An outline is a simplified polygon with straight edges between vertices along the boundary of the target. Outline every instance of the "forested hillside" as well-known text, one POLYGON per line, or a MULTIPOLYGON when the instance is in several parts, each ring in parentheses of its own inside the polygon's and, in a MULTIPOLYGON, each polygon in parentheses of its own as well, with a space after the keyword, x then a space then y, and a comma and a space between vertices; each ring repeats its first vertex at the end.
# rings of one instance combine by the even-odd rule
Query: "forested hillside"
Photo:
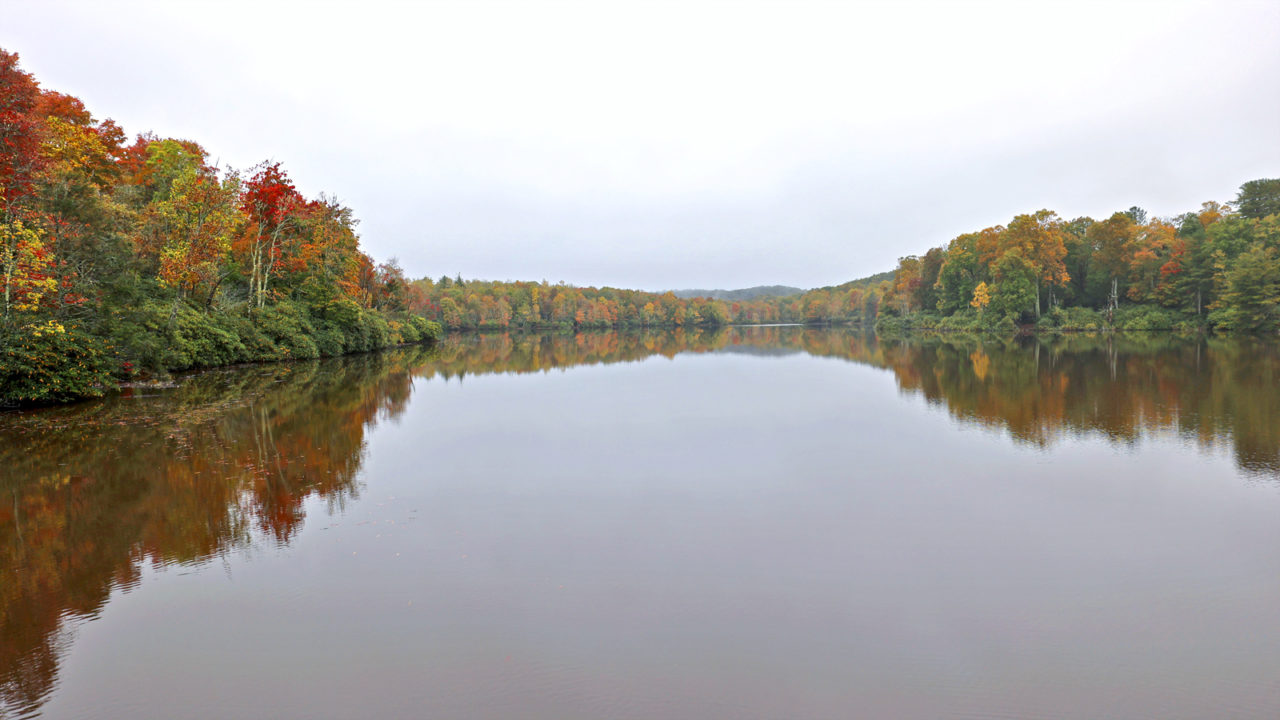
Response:
POLYGON ((694 289, 674 290, 673 293, 680 298, 689 298, 704 297, 721 300, 736 301, 752 300, 770 297, 782 298, 803 293, 805 289, 788 286, 775 285, 771 286, 760 286, 731 290, 716 289, 712 290, 700 289, 694 289))
POLYGON ((112 119, 96 119, 79 99, 44 88, 20 67, 17 55, 0 50, 0 375, 0 403, 55 401, 95 395, 119 381, 176 370, 246 361, 313 358, 425 340, 440 330, 409 310, 412 290, 395 262, 378 264, 361 250, 352 211, 330 197, 304 198, 279 163, 264 163, 244 171, 215 167, 205 149, 195 141, 142 134, 131 139, 112 119))
POLYGON ((413 282, 414 310, 450 329, 498 329, 511 328, 544 329, 716 326, 728 323, 751 324, 805 321, 804 306, 798 294, 781 297, 768 295, 745 299, 716 299, 704 296, 681 297, 674 291, 658 293, 610 288, 579 287, 543 282, 497 282, 443 277, 438 280, 426 278, 413 282))
POLYGON ((1230 332, 1275 333, 1280 324, 1280 179, 1259 179, 1242 184, 1234 203, 1205 202, 1199 209, 1168 218, 1151 217, 1139 207, 1117 212, 1102 220, 1085 217, 1065 221, 1049 209, 1018 216, 1003 225, 963 234, 923 255, 900 258, 898 269, 878 282, 813 290, 800 297, 807 322, 876 323, 878 328, 1012 329, 1018 324, 1061 329, 1211 329, 1230 332))
POLYGON ((1065 221, 1049 209, 1017 216, 1007 224, 959 235, 946 246, 901 259, 897 269, 841 284, 786 296, 758 295, 749 299, 713 299, 686 291, 657 294, 630 290, 582 288, 547 283, 464 281, 460 278, 414 281, 414 310, 451 328, 645 327, 789 322, 858 324, 883 330, 917 329, 1015 331, 1019 326, 1066 330, 1213 330, 1221 332, 1275 333, 1280 324, 1280 179, 1263 179, 1244 183, 1233 203, 1205 202, 1199 209, 1170 218, 1155 218, 1136 206, 1100 221, 1085 217, 1065 221))
POLYGON ((728 306, 723 302, 705 298, 679 299, 672 292, 658 293, 610 288, 579 287, 543 282, 501 282, 442 277, 437 281, 427 278, 412 282, 415 300, 414 310, 450 329, 478 329, 523 328, 562 329, 619 327, 714 326, 731 322, 728 306))

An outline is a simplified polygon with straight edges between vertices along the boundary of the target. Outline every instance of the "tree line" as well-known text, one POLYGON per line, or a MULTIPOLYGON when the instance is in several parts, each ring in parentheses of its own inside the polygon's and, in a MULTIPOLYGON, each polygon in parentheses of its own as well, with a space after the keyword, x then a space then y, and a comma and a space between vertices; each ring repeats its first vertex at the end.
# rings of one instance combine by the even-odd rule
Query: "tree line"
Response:
POLYGON ((454 329, 510 329, 665 327, 784 323, 863 325, 883 332, 905 329, 1015 331, 1022 327, 1049 330, 1208 330, 1237 333, 1275 333, 1280 327, 1280 179, 1261 179, 1243 183, 1234 203, 1206 202, 1198 209, 1170 218, 1151 217, 1137 206, 1100 220, 1084 217, 1066 221, 1048 209, 1017 216, 1008 223, 957 236, 945 246, 900 259, 896 269, 839 285, 791 295, 735 300, 678 297, 674 294, 525 282, 464 281, 461 277, 414 280, 413 310, 454 329))
POLYGON ((427 278, 414 281, 411 302, 413 310, 449 329, 589 329, 635 327, 673 327, 718 326, 739 320, 731 316, 727 302, 705 298, 681 299, 671 292, 658 293, 610 288, 581 287, 543 282, 498 282, 445 277, 435 280, 427 278))
POLYGON ((1017 325, 1065 329, 1211 329, 1230 332, 1275 333, 1280 327, 1280 178, 1244 182, 1234 203, 1206 202, 1197 210, 1169 218, 1151 217, 1137 206, 1097 221, 1087 216, 1066 221, 1048 209, 1017 216, 1007 224, 963 234, 921 256, 903 257, 892 274, 847 285, 811 291, 800 297, 807 322, 875 323, 877 328, 975 329, 986 328, 1014 329, 1017 325))
POLYGON ((0 50, 0 402, 55 402, 100 394, 106 388, 141 375, 240 362, 326 356, 416 342, 436 336, 440 329, 409 309, 410 285, 395 261, 378 264, 361 249, 352 211, 331 196, 304 197, 280 163, 266 162, 244 171, 216 167, 198 142, 141 133, 132 139, 111 119, 96 119, 79 99, 43 87, 19 65, 18 55, 0 50))
POLYGON ((341 354, 436 338, 441 329, 715 327, 727 324, 852 323, 884 330, 907 328, 1016 330, 1019 326, 1064 329, 1211 329, 1233 332, 1276 332, 1280 320, 1280 178, 1245 182, 1233 204, 1210 202, 1174 218, 1151 218, 1137 207, 1107 217, 1066 220, 1047 210, 1017 216, 1007 224, 965 234, 920 256, 904 257, 894 271, 797 295, 734 300, 560 284, 423 278, 411 282, 394 260, 377 264, 360 246, 353 212, 332 196, 304 197, 281 164, 267 161, 247 170, 216 167, 200 143, 146 133, 131 138, 111 119, 96 119, 77 98, 44 88, 19 66, 17 54, 0 52, 0 403, 57 401, 95 395, 121 381, 196 367, 341 354))
MULTIPOLYGON (((674 291, 661 292, 573 286, 562 283, 467 280, 444 276, 437 280, 425 278, 411 282, 410 306, 415 311, 449 329, 524 329, 528 330, 632 328, 716 327, 727 324, 816 323, 853 320, 848 303, 853 296, 860 304, 869 280, 856 281, 840 289, 860 288, 855 295, 825 289, 780 296, 763 295, 745 299, 720 299, 703 296, 682 296, 674 291)), ((890 277, 888 272, 871 279, 890 277)))

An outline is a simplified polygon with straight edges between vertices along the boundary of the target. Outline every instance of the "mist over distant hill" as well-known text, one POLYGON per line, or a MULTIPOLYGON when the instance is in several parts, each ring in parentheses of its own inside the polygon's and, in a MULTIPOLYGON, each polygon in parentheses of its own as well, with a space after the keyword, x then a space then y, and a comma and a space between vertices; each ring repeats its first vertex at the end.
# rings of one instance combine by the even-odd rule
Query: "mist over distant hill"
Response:
POLYGON ((692 289, 674 290, 673 293, 679 298, 686 299, 702 297, 730 301, 741 301, 752 300, 764 297, 785 297, 803 293, 805 289, 787 286, 756 286, 750 288, 730 290, 716 289, 712 290, 704 289, 692 289))

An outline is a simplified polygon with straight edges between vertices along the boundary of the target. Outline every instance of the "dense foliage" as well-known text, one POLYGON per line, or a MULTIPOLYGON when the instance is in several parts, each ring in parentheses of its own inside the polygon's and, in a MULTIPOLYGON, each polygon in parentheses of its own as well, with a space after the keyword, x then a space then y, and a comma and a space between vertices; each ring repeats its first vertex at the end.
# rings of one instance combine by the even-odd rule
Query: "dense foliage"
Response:
POLYGON ((1136 207, 1099 221, 1086 217, 1067 221, 1048 210, 1017 216, 1008 224, 958 236, 945 246, 900 259, 898 269, 878 281, 810 291, 801 297, 807 322, 876 322, 877 329, 1012 329, 1034 323, 1038 328, 1077 330, 1109 329, 1152 330, 1211 328, 1227 332, 1276 333, 1280 324, 1280 179, 1245 182, 1234 204, 1207 202, 1197 211, 1170 218, 1152 218, 1136 207))
POLYGON ((1064 221, 1048 209, 1016 217, 1008 224, 958 236, 946 246, 900 259, 897 269, 833 287, 818 288, 800 294, 756 295, 748 299, 718 299, 605 288, 580 288, 545 283, 465 281, 461 278, 414 281, 413 310, 453 329, 656 327, 786 323, 874 325, 877 329, 990 330, 1012 333, 1021 326, 1050 330, 1213 330, 1231 332, 1276 333, 1280 323, 1280 179, 1245 182, 1234 204, 1205 202, 1199 210, 1168 219, 1152 218, 1136 206, 1099 222, 1087 217, 1064 221))
MULTIPOLYGON (((732 299, 728 291, 707 291, 727 297, 691 296, 689 291, 655 293, 646 291, 572 286, 542 282, 495 282, 443 277, 438 280, 427 278, 412 282, 411 309, 450 329, 597 329, 604 328, 715 327, 725 324, 816 323, 850 319, 845 306, 830 303, 832 296, 847 304, 850 288, 859 287, 858 299, 870 281, 890 276, 886 274, 844 285, 839 289, 775 295, 750 293, 750 299, 732 299)), ((872 321, 875 317, 875 301, 866 306, 872 321)), ((792 289, 776 286, 781 294, 792 289)))
POLYGON ((204 149, 195 142, 140 134, 131 142, 113 120, 96 120, 78 99, 40 87, 33 77, 19 68, 17 55, 0 50, 0 403, 52 402, 99 394, 116 381, 138 375, 248 361, 310 358, 422 341, 436 336, 440 329, 409 310, 409 284, 394 261, 378 265, 360 249, 352 212, 330 197, 304 198, 278 163, 264 163, 244 173, 212 166, 204 149))
POLYGON ((543 282, 494 282, 443 277, 437 281, 422 279, 412 283, 411 309, 449 329, 489 329, 522 328, 565 329, 633 327, 719 326, 739 319, 730 315, 730 305, 722 301, 705 298, 680 299, 673 292, 659 293, 609 288, 579 287, 543 282))

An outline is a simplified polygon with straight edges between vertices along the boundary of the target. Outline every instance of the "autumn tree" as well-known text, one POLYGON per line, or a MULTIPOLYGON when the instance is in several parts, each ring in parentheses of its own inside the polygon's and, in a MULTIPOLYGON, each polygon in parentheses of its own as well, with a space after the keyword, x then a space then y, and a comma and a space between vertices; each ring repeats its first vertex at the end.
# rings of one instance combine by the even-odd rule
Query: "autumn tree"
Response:
POLYGON ((129 210, 114 198, 121 175, 118 164, 125 135, 112 120, 96 121, 77 98, 50 91, 43 91, 35 109, 44 122, 41 149, 43 160, 35 201, 43 220, 49 246, 57 259, 56 270, 58 285, 52 309, 64 316, 88 316, 95 312, 95 300, 122 282, 131 265, 132 251, 125 234, 120 230, 134 220, 129 210))
POLYGON ((900 314, 904 316, 909 314, 915 305, 916 299, 916 292, 922 283, 920 258, 916 256, 908 256, 899 259, 899 264, 894 273, 892 288, 893 297, 898 307, 900 314))
POLYGON ((1130 260, 1130 285, 1127 294, 1130 299, 1139 302, 1155 299, 1162 283, 1167 286, 1171 285, 1170 275, 1176 273, 1176 266, 1169 266, 1175 248, 1176 228, 1170 223, 1155 219, 1138 228, 1132 244, 1132 256, 1130 260))
POLYGON ((53 274, 54 257, 47 245, 42 227, 44 219, 35 206, 36 183, 48 160, 41 151, 45 128, 36 113, 40 90, 33 77, 19 68, 17 54, 0 50, 0 148, 4 148, 0 155, 0 279, 3 283, 3 316, 6 325, 12 323, 18 313, 30 314, 38 310, 43 299, 57 287, 53 274))
POLYGON ((945 314, 951 314, 969 305, 975 288, 985 274, 985 269, 980 265, 977 244, 978 236, 975 232, 956 237, 948 244, 935 286, 938 298, 938 308, 945 314))
POLYGON ((117 193, 122 200, 137 210, 141 210, 154 201, 166 199, 174 181, 193 168, 199 172, 212 173, 218 170, 208 164, 208 154, 199 144, 191 141, 168 138, 161 139, 151 134, 139 135, 132 145, 121 148, 119 166, 123 184, 117 193))
POLYGON ((42 140, 42 125, 35 111, 39 97, 39 86, 31 75, 18 68, 18 55, 0 49, 0 149, 0 207, 0 221, 7 222, 13 219, 29 219, 22 216, 22 203, 33 194, 35 181, 44 164, 44 157, 40 151, 42 140))
POLYGON ((988 286, 985 282, 979 282, 973 291, 972 298, 969 305, 981 312, 989 306, 991 298, 988 286))
POLYGON ((1041 286, 1048 287, 1050 306, 1054 304, 1053 289, 1065 285, 1070 279, 1064 261, 1067 253, 1063 223, 1056 214, 1048 210, 1041 210, 1034 213, 1015 217, 1002 235, 1000 244, 1002 257, 1012 251, 1016 251, 1022 261, 1030 267, 1035 275, 1035 294, 1034 311, 1037 319, 1041 312, 1041 286))
POLYGON ((162 283, 176 289, 179 298, 201 291, 205 306, 212 304, 213 296, 226 273, 225 264, 229 254, 234 233, 243 222, 239 207, 240 180, 233 172, 223 180, 215 174, 203 172, 195 167, 188 167, 171 182, 163 198, 151 204, 142 216, 143 245, 155 254, 158 266, 158 276, 162 283))
POLYGON ((0 223, 0 280, 3 284, 3 318, 7 325, 19 314, 31 314, 40 309, 42 299, 56 288, 56 281, 52 273, 52 259, 37 229, 16 219, 0 223))
POLYGON ((1094 266, 1110 281, 1108 308, 1113 311, 1118 305, 1119 291, 1119 278, 1127 274, 1136 225, 1132 217, 1126 213, 1118 212, 1106 220, 1091 225, 1086 236, 1093 249, 1094 266))
MULTIPOLYGON (((377 308, 403 311, 407 303, 408 282, 400 265, 398 259, 393 257, 386 262, 378 265, 376 270, 377 288, 377 294, 373 300, 373 306, 377 308)), ((509 319, 510 314, 509 307, 505 312, 505 317, 509 319)))
POLYGON ((249 219, 240 242, 240 252, 247 266, 251 307, 260 308, 266 304, 272 278, 291 239, 290 233, 296 226, 296 212, 305 202, 279 163, 264 163, 256 168, 255 172, 244 184, 241 209, 249 219))

